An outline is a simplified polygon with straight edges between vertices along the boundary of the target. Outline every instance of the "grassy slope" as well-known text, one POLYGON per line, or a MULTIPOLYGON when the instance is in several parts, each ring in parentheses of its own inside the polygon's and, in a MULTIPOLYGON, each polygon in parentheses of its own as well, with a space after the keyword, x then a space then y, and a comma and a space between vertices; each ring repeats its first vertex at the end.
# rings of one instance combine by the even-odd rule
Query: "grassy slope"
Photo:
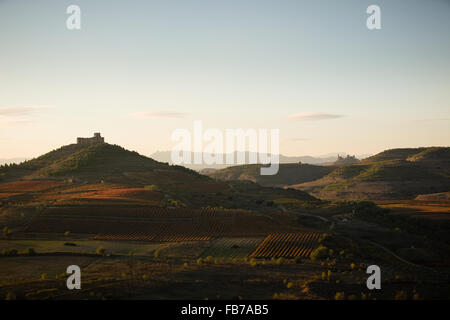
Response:
POLYGON ((298 164, 295 163, 291 164, 280 164, 279 171, 276 175, 268 176, 260 175, 260 168, 264 165, 258 164, 244 165, 231 167, 213 172, 207 175, 215 179, 227 181, 232 180, 249 180, 265 186, 282 186, 299 183, 316 180, 330 173, 335 167, 329 166, 321 166, 305 164, 298 164))
POLYGON ((400 149, 387 150, 364 160, 357 164, 341 166, 322 178, 312 182, 299 184, 292 187, 326 197, 353 197, 356 193, 365 194, 368 198, 391 197, 404 197, 409 198, 422 193, 427 193, 447 191, 450 187, 450 148, 430 147, 432 148, 400 149))
POLYGON ((186 168, 159 162, 118 146, 104 143, 90 146, 82 146, 74 144, 62 147, 37 158, 17 165, 0 168, 0 172, 3 176, 3 182, 15 181, 26 179, 55 179, 61 181, 73 180, 70 184, 78 185, 97 184, 111 185, 117 184, 129 187, 138 187, 155 186, 157 191, 163 193, 165 199, 179 201, 183 205, 195 207, 220 206, 231 208, 254 208, 263 206, 266 201, 287 196, 306 201, 315 199, 304 192, 296 190, 289 191, 281 189, 264 188, 258 185, 229 186, 229 182, 219 182, 186 168))

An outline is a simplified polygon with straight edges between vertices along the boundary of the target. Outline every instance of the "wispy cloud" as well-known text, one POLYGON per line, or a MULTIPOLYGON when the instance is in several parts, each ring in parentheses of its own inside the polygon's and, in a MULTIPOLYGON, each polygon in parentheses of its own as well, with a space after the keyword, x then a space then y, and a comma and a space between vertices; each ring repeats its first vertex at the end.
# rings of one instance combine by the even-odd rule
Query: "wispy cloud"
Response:
POLYGON ((48 106, 41 106, 35 105, 37 106, 26 106, 12 107, 8 107, 0 108, 0 116, 9 117, 15 117, 28 115, 37 112, 37 111, 49 108, 48 106))
POLYGON ((42 111, 51 107, 48 106, 38 105, 28 106, 6 107, 0 108, 0 124, 5 125, 28 124, 33 122, 33 117, 38 114, 38 112, 42 111))
POLYGON ((130 114, 128 115, 132 117, 132 118, 139 119, 145 119, 164 118, 184 118, 189 115, 185 113, 173 112, 169 112, 163 111, 161 112, 138 112, 130 114))
POLYGON ((343 117, 343 115, 324 113, 312 112, 308 112, 306 113, 299 113, 293 114, 288 116, 288 119, 298 121, 315 121, 333 119, 339 118, 343 117))

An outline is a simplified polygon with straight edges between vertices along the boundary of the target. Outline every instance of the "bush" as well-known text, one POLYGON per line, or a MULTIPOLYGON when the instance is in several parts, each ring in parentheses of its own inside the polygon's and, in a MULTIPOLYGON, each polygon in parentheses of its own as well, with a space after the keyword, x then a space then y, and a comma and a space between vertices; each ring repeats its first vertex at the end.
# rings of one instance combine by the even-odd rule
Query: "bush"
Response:
POLYGON ((286 260, 282 257, 281 257, 277 259, 276 262, 277 265, 282 265, 285 261, 286 260))
POLYGON ((345 300, 345 293, 343 292, 337 292, 335 295, 335 300, 345 300))
POLYGON ((302 258, 299 256, 294 259, 294 260, 296 264, 301 264, 302 262, 302 258))
POLYGON ((8 249, 3 249, 2 251, 2 255, 5 256, 17 256, 18 254, 18 250, 16 249, 12 249, 6 250, 8 249))
POLYGON ((408 299, 407 295, 405 291, 397 291, 395 294, 395 295, 394 299, 397 300, 406 300, 408 299))
POLYGON ((102 247, 98 247, 96 251, 96 254, 99 255, 104 256, 106 252, 106 249, 105 248, 101 246, 102 247))
POLYGON ((329 252, 327 247, 321 245, 312 252, 310 256, 310 259, 314 261, 317 260, 323 260, 328 257, 328 252, 329 252))
POLYGON ((14 293, 10 292, 8 292, 6 296, 5 300, 16 300, 16 295, 14 293))
POLYGON ((153 191, 157 191, 160 189, 156 186, 158 185, 153 185, 155 184, 151 185, 144 186, 144 190, 153 191))
POLYGON ((28 248, 26 253, 31 256, 35 255, 36 253, 36 251, 32 248, 28 248))

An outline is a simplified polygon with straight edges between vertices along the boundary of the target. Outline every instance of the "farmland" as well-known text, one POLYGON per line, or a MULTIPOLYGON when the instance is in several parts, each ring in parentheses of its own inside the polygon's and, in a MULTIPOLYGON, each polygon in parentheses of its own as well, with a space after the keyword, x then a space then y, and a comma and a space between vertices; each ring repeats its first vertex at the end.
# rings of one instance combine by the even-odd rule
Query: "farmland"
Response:
POLYGON ((308 258, 314 248, 318 245, 319 233, 288 233, 286 234, 272 234, 268 235, 251 256, 257 258, 270 258, 274 257, 276 258, 281 257, 290 258, 301 257, 308 258))
POLYGON ((450 296, 448 285, 435 290, 436 284, 448 283, 450 264, 445 217, 449 214, 445 194, 436 194, 439 199, 389 200, 375 204, 370 202, 320 200, 300 190, 264 187, 250 181, 235 181, 219 182, 177 166, 163 164, 116 146, 107 145, 84 147, 74 145, 64 147, 27 163, 6 168, 0 191, 0 297, 12 296, 21 299, 120 299, 125 298, 148 299, 206 299, 332 299, 344 296, 349 299, 394 299, 397 295, 415 298, 436 299, 450 296), (383 292, 367 292, 365 267, 372 264, 379 265, 383 271, 383 292), (65 286, 65 267, 74 264, 81 265, 83 276, 82 290, 69 292, 65 286), (426 215, 426 223, 416 217, 426 215))
POLYGON ((414 218, 428 219, 439 220, 450 220, 450 200, 442 200, 438 201, 434 200, 397 200, 395 201, 376 201, 381 207, 389 209, 393 212, 410 216, 414 218))
POLYGON ((216 258, 237 259, 241 259, 247 257, 256 249, 263 238, 257 237, 259 238, 219 238, 213 241, 210 247, 203 252, 200 257, 203 258, 211 257, 216 258))

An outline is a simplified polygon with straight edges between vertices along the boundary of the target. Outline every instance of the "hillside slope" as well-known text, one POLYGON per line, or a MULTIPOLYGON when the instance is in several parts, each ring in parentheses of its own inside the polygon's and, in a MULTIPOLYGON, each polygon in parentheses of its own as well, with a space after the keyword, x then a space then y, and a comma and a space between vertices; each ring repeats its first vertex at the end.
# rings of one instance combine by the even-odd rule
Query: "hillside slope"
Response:
POLYGON ((94 198, 96 203, 108 204, 114 198, 122 200, 126 198, 135 203, 137 198, 145 204, 158 198, 162 205, 196 207, 259 208, 264 207, 266 202, 278 198, 289 197, 304 201, 317 200, 303 191, 265 188, 255 184, 243 184, 217 181, 184 167, 162 163, 115 145, 100 143, 88 146, 75 144, 65 146, 23 163, 0 167, 0 201, 7 198, 9 202, 45 201, 53 201, 57 199, 72 202, 76 201, 86 203, 87 196, 90 204, 94 198))
POLYGON ((322 166, 306 164, 290 163, 292 164, 280 164, 279 170, 276 175, 260 175, 260 168, 264 165, 256 164, 235 166, 205 174, 215 179, 224 181, 237 180, 250 180, 263 186, 280 187, 287 185, 294 184, 316 180, 330 173, 335 167, 331 166, 322 166))
POLYGON ((154 160, 141 155, 136 152, 127 150, 119 146, 105 143, 90 145, 83 145, 73 144, 65 146, 47 153, 37 158, 18 164, 5 166, 0 169, 0 178, 4 181, 8 181, 20 179, 40 179, 44 178, 59 179, 68 179, 77 181, 97 182, 104 181, 137 184, 151 182, 155 175, 159 175, 168 174, 168 180, 173 175, 182 175, 186 178, 203 179, 205 178, 191 170, 178 166, 171 166, 154 160), (145 177, 150 174, 149 179, 145 177), (140 175, 137 180, 136 175, 140 175))
POLYGON ((384 151, 378 154, 363 160, 356 164, 347 165, 337 168, 325 176, 315 181, 297 184, 290 187, 302 190, 323 198, 375 199, 409 199, 421 194, 444 192, 450 190, 450 147, 431 147, 427 148, 392 149, 384 151))

